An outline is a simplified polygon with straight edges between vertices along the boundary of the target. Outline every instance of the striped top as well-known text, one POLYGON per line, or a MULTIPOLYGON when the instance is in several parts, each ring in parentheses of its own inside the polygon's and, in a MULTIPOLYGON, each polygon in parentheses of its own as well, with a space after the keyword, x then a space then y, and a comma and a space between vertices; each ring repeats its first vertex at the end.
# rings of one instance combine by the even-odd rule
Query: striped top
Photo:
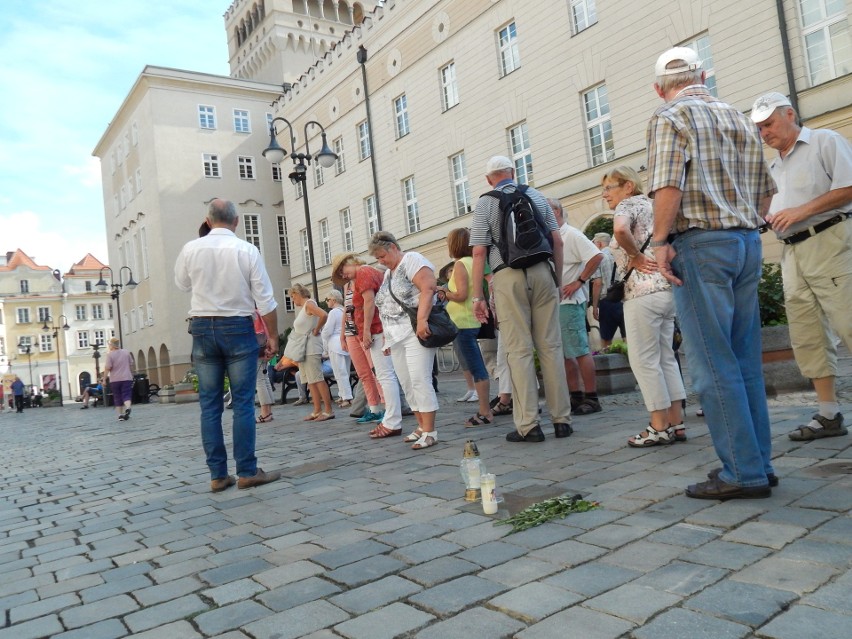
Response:
POLYGON ((763 223, 759 212, 762 198, 775 194, 776 189, 763 157, 762 145, 756 125, 746 116, 730 105, 712 96, 704 85, 691 85, 681 90, 674 99, 657 109, 650 120, 647 131, 649 195, 662 187, 675 187, 683 192, 681 207, 676 217, 673 232, 681 233, 693 228, 712 230, 735 228, 756 228, 763 223))

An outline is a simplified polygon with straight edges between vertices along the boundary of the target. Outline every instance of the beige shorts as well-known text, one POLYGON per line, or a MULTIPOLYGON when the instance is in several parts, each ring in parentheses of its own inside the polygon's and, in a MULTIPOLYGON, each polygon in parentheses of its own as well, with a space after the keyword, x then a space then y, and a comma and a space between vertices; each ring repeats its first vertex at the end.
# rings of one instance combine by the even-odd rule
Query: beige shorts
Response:
POLYGON ((301 380, 303 383, 308 384, 316 383, 324 380, 321 363, 321 355, 307 355, 305 361, 299 363, 299 368, 301 380))

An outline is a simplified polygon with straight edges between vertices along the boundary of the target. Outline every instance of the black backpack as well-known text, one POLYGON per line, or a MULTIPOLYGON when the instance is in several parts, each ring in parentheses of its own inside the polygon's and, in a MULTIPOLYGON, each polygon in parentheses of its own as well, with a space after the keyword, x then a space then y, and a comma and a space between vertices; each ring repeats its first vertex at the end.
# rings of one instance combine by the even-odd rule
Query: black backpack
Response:
POLYGON ((524 269, 538 263, 552 259, 553 254, 552 237, 535 205, 526 194, 527 185, 519 185, 516 190, 508 191, 494 190, 485 194, 498 199, 501 213, 499 251, 502 260, 505 265, 515 269, 524 269))

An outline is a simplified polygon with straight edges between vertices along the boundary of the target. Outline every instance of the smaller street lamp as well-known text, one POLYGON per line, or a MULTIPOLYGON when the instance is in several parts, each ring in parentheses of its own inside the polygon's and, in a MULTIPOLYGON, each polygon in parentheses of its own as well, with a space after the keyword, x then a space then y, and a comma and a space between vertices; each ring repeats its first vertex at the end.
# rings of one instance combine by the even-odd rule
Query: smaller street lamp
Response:
POLYGON ((122 266, 119 270, 119 274, 118 283, 114 282, 113 277, 113 270, 108 265, 100 269, 99 276, 99 281, 95 284, 99 291, 106 292, 108 288, 112 287, 111 297, 116 303, 116 310, 118 321, 118 332, 120 347, 123 348, 123 334, 121 322, 120 299, 120 290, 125 286, 129 289, 134 289, 138 284, 133 278, 132 270, 127 266, 122 266), (121 273, 126 269, 128 272, 128 281, 124 284, 121 283, 121 273), (108 270, 110 274, 110 282, 108 283, 103 279, 103 270, 108 270))
POLYGON ((58 317, 63 322, 62 326, 48 326, 48 322, 53 322, 53 318, 49 315, 45 320, 42 329, 45 332, 53 331, 52 336, 56 343, 57 361, 58 385, 60 407, 63 407, 63 391, 60 359, 59 336, 59 329, 66 331, 70 329, 66 316, 63 314, 58 317))
POLYGON ((32 367, 31 356, 31 344, 25 344, 21 339, 18 344, 18 351, 26 354, 28 358, 29 377, 30 383, 30 391, 32 391, 33 385, 32 367))
POLYGON ((93 352, 92 356, 94 360, 95 364, 96 378, 96 382, 100 379, 100 375, 99 360, 101 356, 99 349, 101 347, 96 342, 93 346, 93 352))

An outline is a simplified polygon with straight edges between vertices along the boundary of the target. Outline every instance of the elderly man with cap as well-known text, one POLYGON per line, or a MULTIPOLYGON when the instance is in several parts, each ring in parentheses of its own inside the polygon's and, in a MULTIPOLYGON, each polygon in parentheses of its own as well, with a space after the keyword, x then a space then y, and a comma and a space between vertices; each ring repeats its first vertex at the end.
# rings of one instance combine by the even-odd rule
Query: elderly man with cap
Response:
POLYGON ((802 127, 789 99, 781 93, 773 92, 758 98, 752 107, 751 118, 757 125, 764 142, 779 153, 770 163, 770 171, 778 186, 778 193, 773 197, 767 221, 783 243, 782 266, 785 302, 794 354, 802 374, 812 379, 818 400, 818 411, 809 423, 789 433, 791 440, 804 441, 847 434, 835 391, 836 363, 837 359, 835 343, 828 326, 852 349, 852 316, 849 311, 852 288, 852 146, 847 139, 835 131, 802 127))
POLYGON ((722 467, 709 472, 708 481, 688 486, 686 496, 701 499, 769 498, 772 486, 777 482, 771 462, 770 425, 761 362, 760 322, 757 289, 762 263, 762 247, 758 230, 776 188, 764 162, 761 142, 756 125, 732 106, 712 96, 705 85, 701 61, 693 49, 678 46, 663 53, 656 62, 654 91, 666 102, 652 116, 647 130, 649 191, 654 200, 654 230, 651 243, 659 270, 672 284, 677 311, 688 350, 689 368, 722 467))
MULTIPOLYGON (((541 261, 523 269, 512 268, 505 264, 500 253, 502 213, 498 197, 486 194, 479 198, 473 216, 470 232, 470 244, 473 248, 473 311, 481 322, 487 321, 486 304, 482 285, 486 258, 493 270, 492 285, 499 322, 512 382, 514 431, 507 434, 506 439, 511 442, 541 442, 546 438, 539 425, 538 396, 533 350, 538 353, 546 399, 557 439, 572 434, 570 401, 563 363, 559 316, 559 300, 584 286, 579 280, 562 285, 563 242, 554 215, 544 196, 533 188, 528 188, 525 192, 549 231, 552 239, 552 260, 541 261)), ((494 156, 486 164, 486 179, 492 189, 506 193, 519 190, 512 161, 504 156, 494 156)))

